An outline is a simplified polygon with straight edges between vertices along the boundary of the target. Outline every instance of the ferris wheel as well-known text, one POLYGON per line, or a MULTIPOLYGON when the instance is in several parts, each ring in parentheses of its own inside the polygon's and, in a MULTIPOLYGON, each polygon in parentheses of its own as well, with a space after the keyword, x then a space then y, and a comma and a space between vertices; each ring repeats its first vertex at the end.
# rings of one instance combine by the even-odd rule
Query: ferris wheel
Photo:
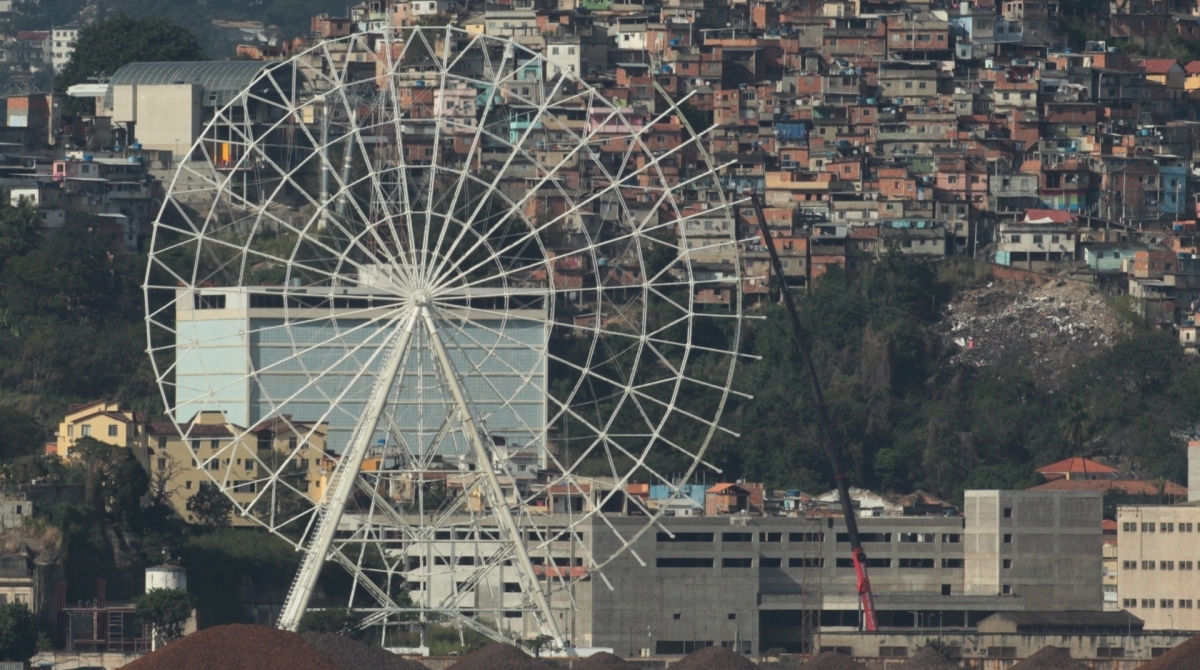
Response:
POLYGON ((580 588, 612 588, 602 570, 655 524, 703 460, 731 394, 743 315, 733 212, 700 129, 690 127, 678 103, 649 79, 603 92, 577 77, 578 66, 502 39, 447 27, 389 28, 321 43, 285 62, 264 64, 242 93, 216 113, 180 164, 155 227, 145 288, 149 347, 164 402, 197 466, 234 501, 236 522, 260 524, 297 547, 303 558, 278 624, 294 630, 317 591, 323 565, 336 562, 352 577, 347 605, 386 632, 404 622, 450 620, 497 638, 549 635, 562 646, 574 636, 568 622, 580 588), (647 499, 654 484, 669 492, 665 500, 647 499))

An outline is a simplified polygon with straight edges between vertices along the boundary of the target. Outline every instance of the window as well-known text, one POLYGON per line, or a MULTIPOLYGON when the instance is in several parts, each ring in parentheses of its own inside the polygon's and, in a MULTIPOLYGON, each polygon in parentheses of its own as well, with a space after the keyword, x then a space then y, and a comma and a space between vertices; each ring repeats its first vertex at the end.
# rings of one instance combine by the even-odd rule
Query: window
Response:
POLYGON ((116 437, 118 434, 118 425, 109 425, 107 428, 107 432, 109 437, 116 437))
POLYGON ((91 435, 91 426, 86 424, 81 427, 81 436, 87 437, 91 435))
POLYGON ((1137 600, 1132 598, 1124 598, 1123 601, 1122 606, 1126 608, 1135 608, 1137 605, 1137 600))
POLYGON ((760 568, 780 568, 782 565, 782 558, 772 558, 766 557, 764 558, 760 558, 760 568))
POLYGON ((676 620, 680 620, 681 618, 681 613, 673 613, 673 619, 676 620))
POLYGON ((1129 570, 1137 570, 1137 562, 1135 561, 1127 560, 1122 563, 1122 569, 1129 570))
POLYGON ((157 469, 161 471, 166 470, 167 466, 167 459, 161 457, 157 459, 157 469))
POLYGON ((1179 570, 1193 570, 1193 561, 1188 561, 1179 561, 1179 570))
POLYGON ((1147 523, 1143 522, 1141 525, 1142 527, 1142 532, 1155 532, 1156 524, 1152 523, 1147 523))
POLYGON ((656 559, 656 567, 661 568, 710 568, 714 567, 714 558, 677 557, 661 558, 656 559))
POLYGON ((297 437, 293 436, 288 438, 288 446, 289 450, 295 450, 297 446, 297 437))
POLYGON ((714 541, 714 533, 700 533, 696 532, 690 533, 675 533, 673 537, 665 532, 658 532, 656 538, 658 542, 708 542, 710 543, 714 541))
POLYGON ((1012 534, 1004 534, 1003 539, 1003 543, 1007 544, 1011 544, 1012 542, 1012 534))
POLYGON ((961 569, 964 565, 963 559, 947 558, 943 558, 941 561, 942 568, 961 569))
POLYGON ((752 567, 753 558, 723 558, 721 567, 726 568, 748 568, 752 567))
POLYGON ((942 534, 942 543, 961 543, 961 534, 942 534))
POLYGON ((731 542, 733 543, 752 542, 752 533, 722 533, 722 542, 731 542))
POLYGON ((770 532, 760 532, 759 537, 759 541, 763 543, 780 543, 782 540, 782 533, 776 532, 772 533, 770 532))
POLYGON ((1003 514, 1004 518, 1011 518, 1012 516, 1012 508, 1008 507, 1003 509, 1003 514))
POLYGON ((1156 565, 1155 561, 1151 561, 1143 560, 1141 563, 1141 569, 1146 570, 1154 570, 1156 565))
POLYGON ((1174 532, 1174 523, 1160 523, 1160 528, 1158 529, 1162 532, 1174 532))
POLYGON ((209 445, 211 449, 216 450, 219 448, 219 440, 210 440, 209 445))
POLYGON ((1002 564, 1002 568, 1005 569, 1011 569, 1012 567, 1012 559, 1003 559, 1002 564))
POLYGON ((246 459, 245 464, 245 468, 246 472, 253 472, 255 468, 255 462, 250 459, 246 459))
POLYGON ((1037 234, 1033 235, 1033 243, 1036 244, 1042 244, 1043 242, 1043 236, 1041 235, 1035 235, 1037 234))
POLYGON ((944 596, 948 596, 952 595, 952 585, 948 584, 942 584, 941 587, 941 594, 944 596))
POLYGON ((1124 658, 1125 652, 1124 648, 1120 647, 1097 647, 1097 658, 1124 658))
MULTIPOLYGON (((867 558, 867 568, 891 568, 891 558, 867 558)), ((841 568, 854 568, 853 559, 849 558, 837 558, 836 567, 841 568)))
POLYGON ((908 658, 908 648, 904 646, 879 646, 879 657, 884 658, 908 658))
MULTIPOLYGON (((892 540, 892 533, 860 533, 859 538, 862 543, 890 543, 892 540)), ((837 533, 836 541, 840 543, 849 543, 849 533, 837 533)))
POLYGON ((934 568, 934 559, 930 558, 898 558, 900 568, 926 569, 930 569, 934 568))
POLYGON ((823 558, 788 558, 788 568, 819 568, 823 567, 823 558))
POLYGON ((1011 235, 1010 238, 1010 243, 1017 244, 1021 243, 1021 236, 1019 235, 1011 235))
POLYGON ((1011 595, 1012 593, 1012 589, 1011 585, 1003 585, 1002 588, 1002 594, 1005 595, 1011 595))
POLYGON ((1174 561, 1160 561, 1160 570, 1174 570, 1175 565, 1174 561))
POLYGON ((1174 599, 1160 599, 1159 604, 1160 608, 1174 608, 1174 599))
POLYGON ((935 533, 900 533, 900 543, 933 543, 936 537, 935 533))
POLYGON ((816 533, 789 533, 788 538, 788 542, 805 542, 820 543, 824 542, 824 532, 818 532, 816 533))
MULTIPOLYGON (((1122 527, 1123 532, 1137 532, 1137 523, 1125 522, 1122 527)), ((1104 257, 1101 254, 1100 257, 1104 257)))

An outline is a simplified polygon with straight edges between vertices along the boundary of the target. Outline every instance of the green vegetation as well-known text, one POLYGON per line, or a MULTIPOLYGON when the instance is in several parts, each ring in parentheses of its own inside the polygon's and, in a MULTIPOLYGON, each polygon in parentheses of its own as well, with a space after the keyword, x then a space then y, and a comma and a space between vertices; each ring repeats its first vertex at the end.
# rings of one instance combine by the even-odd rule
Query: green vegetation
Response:
POLYGON ((182 637, 185 626, 196 606, 197 598, 191 593, 174 589, 152 589, 135 600, 136 612, 141 622, 152 627, 156 638, 163 643, 168 643, 182 637))
POLYGON ((205 526, 225 526, 230 524, 233 508, 232 501, 217 487, 210 482, 201 482, 198 491, 187 502, 186 508, 196 523, 205 526))
POLYGON ((8 603, 0 605, 0 661, 27 661, 38 649, 39 636, 37 623, 33 614, 24 603, 8 603))
MULTIPOLYGON (((1033 468, 1071 455, 1104 456, 1162 478, 1180 482, 1185 478, 1183 434, 1200 419, 1200 362, 1185 356, 1173 336, 1136 325, 1110 349, 1080 351, 1078 362, 1051 385, 1016 363, 1004 367, 978 368, 953 365, 940 333, 940 307, 958 291, 990 280, 966 259, 941 266, 887 256, 854 279, 834 270, 797 298, 801 317, 812 336, 814 354, 854 484, 883 491, 907 492, 918 488, 957 501, 967 487, 1024 488, 1038 483, 1033 468)), ((729 478, 764 482, 767 486, 823 492, 834 482, 822 449, 814 405, 782 308, 769 304, 754 308, 767 319, 746 322, 742 350, 763 359, 738 365, 735 388, 755 395, 753 400, 736 399, 728 405, 722 423, 742 437, 717 436, 707 456, 729 478)), ((697 343, 721 349, 731 333, 701 319, 697 343)), ((682 472, 687 462, 667 449, 657 451, 649 465, 659 472, 682 472)), ((677 444, 694 444, 702 434, 682 421, 669 436, 677 444)), ((711 393, 685 387, 686 404, 712 405, 711 393)), ((551 344, 568 361, 582 355, 569 340, 551 344)), ((607 462, 597 457, 584 465, 592 473, 612 472, 607 462)), ((610 411, 604 388, 596 390, 598 414, 610 411)), ((699 359, 698 369, 711 369, 718 361, 699 359)), ((636 424, 624 415, 618 433, 636 424)))
POLYGON ((312 632, 343 635, 353 637, 357 637, 359 633, 358 628, 361 618, 357 613, 347 608, 340 607, 307 611, 301 619, 298 629, 299 633, 312 632))

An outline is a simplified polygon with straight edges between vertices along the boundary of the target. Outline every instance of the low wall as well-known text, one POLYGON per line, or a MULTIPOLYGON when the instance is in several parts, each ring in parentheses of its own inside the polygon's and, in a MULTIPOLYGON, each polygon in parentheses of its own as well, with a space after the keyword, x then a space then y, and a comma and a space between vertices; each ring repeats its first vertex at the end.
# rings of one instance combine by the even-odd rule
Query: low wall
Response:
POLYGON ((107 670, 116 670, 140 658, 143 654, 125 653, 101 653, 61 652, 50 651, 46 652, 40 652, 33 657, 30 662, 30 667, 37 668, 40 663, 50 663, 55 670, 76 670, 80 668, 92 668, 101 667, 107 670))

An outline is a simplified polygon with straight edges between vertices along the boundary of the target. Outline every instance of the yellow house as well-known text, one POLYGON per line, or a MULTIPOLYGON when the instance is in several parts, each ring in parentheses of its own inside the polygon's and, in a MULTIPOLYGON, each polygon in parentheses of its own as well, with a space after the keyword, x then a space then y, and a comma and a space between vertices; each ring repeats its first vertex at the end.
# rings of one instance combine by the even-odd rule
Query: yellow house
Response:
POLYGON ((1169 92, 1172 100, 1177 101, 1184 97, 1186 72, 1184 68, 1174 59, 1144 59, 1139 63, 1145 72, 1146 79, 1163 85, 1169 92))
MULTIPOLYGON (((196 521, 187 510, 187 504, 200 488, 216 482, 226 491, 238 506, 247 506, 255 502, 268 485, 272 476, 282 470, 284 479, 301 494, 315 501, 324 493, 330 464, 324 457, 327 424, 279 419, 258 425, 249 430, 227 422, 222 412, 202 412, 178 428, 173 423, 151 423, 146 426, 147 446, 144 464, 150 474, 152 491, 163 494, 177 514, 190 522, 196 521)), ((240 509, 234 508, 233 526, 257 525, 254 521, 240 516, 240 509)), ((262 498, 250 512, 268 513, 267 498, 262 498)))
POLYGON ((476 35, 481 35, 486 34, 486 24, 485 15, 481 13, 469 16, 463 23, 463 29, 468 33, 476 35))
POLYGON ((116 402, 105 400, 98 400, 94 402, 70 406, 56 434, 56 450, 60 458, 67 459, 75 443, 82 437, 91 437, 105 443, 120 447, 133 448, 141 447, 144 440, 141 415, 131 411, 123 411, 116 402))
POLYGON ((1190 61, 1184 68, 1185 72, 1184 87, 1190 97, 1195 98, 1200 96, 1200 61, 1190 61))

